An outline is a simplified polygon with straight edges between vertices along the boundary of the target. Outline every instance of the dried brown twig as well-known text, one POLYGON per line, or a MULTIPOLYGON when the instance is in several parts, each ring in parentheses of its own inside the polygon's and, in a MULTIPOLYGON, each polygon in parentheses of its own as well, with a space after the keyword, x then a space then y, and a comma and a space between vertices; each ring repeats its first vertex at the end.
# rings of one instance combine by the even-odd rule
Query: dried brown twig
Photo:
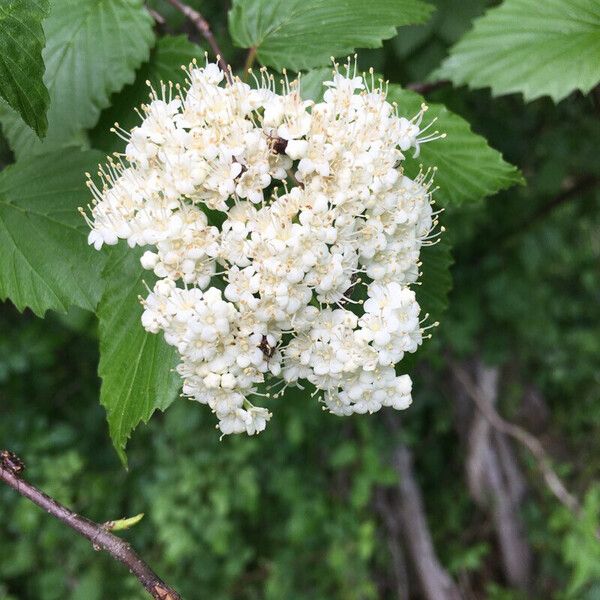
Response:
POLYGON ((21 477, 25 468, 23 462, 13 453, 4 449, 0 454, 0 480, 59 520, 78 533, 89 540, 95 550, 103 550, 110 554, 114 559, 126 566, 155 600, 181 600, 180 595, 162 580, 154 572, 137 554, 128 543, 110 532, 110 522, 106 524, 99 524, 75 513, 44 493, 26 480, 21 477))
POLYGON ((576 515, 580 512, 580 504, 576 497, 569 492, 558 475, 553 469, 550 458, 540 442, 536 437, 517 425, 506 420, 500 416, 492 405, 484 401, 482 392, 464 368, 458 362, 451 360, 451 365, 456 378, 462 385, 469 396, 474 402, 481 413, 495 429, 514 438, 529 450, 536 460, 539 468, 548 487, 555 497, 565 506, 576 515))
MULTIPOLYGON (((463 386, 454 375, 457 389, 453 399, 457 412, 457 428, 463 440, 466 452, 465 471, 469 491, 476 504, 491 518, 500 552, 501 564, 507 583, 526 594, 531 586, 533 552, 527 538, 526 531, 521 515, 521 503, 526 490, 526 483, 507 436, 493 427, 467 394, 463 386)), ((481 400, 492 407, 496 406, 500 384, 500 368, 486 366, 479 360, 474 360, 471 374, 481 393, 481 400)))

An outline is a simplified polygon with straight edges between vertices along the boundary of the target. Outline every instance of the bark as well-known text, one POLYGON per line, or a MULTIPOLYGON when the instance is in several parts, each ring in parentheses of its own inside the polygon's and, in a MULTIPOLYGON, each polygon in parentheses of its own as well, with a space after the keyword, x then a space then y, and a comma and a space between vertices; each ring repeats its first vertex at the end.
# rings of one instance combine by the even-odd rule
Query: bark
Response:
POLYGON ((5 449, 0 454, 0 479, 22 496, 28 499, 57 519, 90 541, 95 550, 104 550, 116 560, 122 563, 138 579, 140 583, 155 600, 181 600, 179 594, 156 575, 152 569, 141 559, 128 543, 110 532, 105 524, 99 524, 77 514, 44 493, 26 480, 21 477, 25 467, 21 460, 13 453, 5 449))
POLYGON ((391 570, 390 577, 386 577, 387 589, 391 588, 395 594, 396 600, 409 600, 410 596, 410 592, 409 577, 404 550, 401 543, 402 534, 398 511, 394 506, 394 498, 390 499, 384 488, 378 488, 375 492, 375 509, 382 519, 384 523, 384 527, 385 539, 388 547, 391 563, 391 570))
POLYGON ((396 448, 393 455, 393 464, 399 475, 400 479, 398 487, 399 497, 399 513, 406 546, 417 575, 418 580, 424 596, 428 600, 460 600, 462 596, 456 584, 441 564, 436 554, 426 517, 421 491, 414 474, 412 455, 408 447, 400 443, 396 448))
MULTIPOLYGON (((459 392, 456 396, 457 403, 462 405, 459 411, 463 419, 470 409, 471 414, 467 421, 466 433, 464 422, 461 427, 465 439, 467 456, 465 465, 468 487, 471 495, 477 504, 491 516, 502 560, 502 567, 507 582, 512 586, 524 591, 529 588, 531 581, 532 554, 519 512, 522 499, 526 488, 525 481, 513 451, 505 435, 494 429, 486 418, 468 399, 466 394, 459 392)), ((492 407, 497 403, 499 373, 497 368, 489 368, 478 362, 474 365, 480 403, 492 407)))

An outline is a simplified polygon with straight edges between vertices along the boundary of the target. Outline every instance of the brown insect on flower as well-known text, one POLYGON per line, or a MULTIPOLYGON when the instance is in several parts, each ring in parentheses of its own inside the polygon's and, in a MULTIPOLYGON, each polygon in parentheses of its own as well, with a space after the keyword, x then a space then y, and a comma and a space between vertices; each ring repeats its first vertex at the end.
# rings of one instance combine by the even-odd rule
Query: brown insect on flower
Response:
POLYGON ((273 152, 279 154, 284 154, 288 144, 288 140, 278 136, 270 136, 269 134, 268 138, 269 144, 273 152))
POLYGON ((260 349, 267 360, 271 358, 274 355, 276 348, 272 346, 268 343, 267 337, 264 334, 258 347, 260 349))
POLYGON ((351 301, 352 294, 353 294, 357 286, 361 281, 357 273, 353 273, 351 276, 351 283, 349 288, 345 292, 341 300, 340 299, 340 304, 343 306, 351 301))
POLYGON ((233 179, 237 181, 248 169, 247 165, 241 164, 241 169, 239 173, 239 174, 233 179))
POLYGON ((14 453, 8 450, 2 450, 0 453, 0 467, 9 471, 16 475, 18 475, 25 470, 25 466, 22 460, 14 453))

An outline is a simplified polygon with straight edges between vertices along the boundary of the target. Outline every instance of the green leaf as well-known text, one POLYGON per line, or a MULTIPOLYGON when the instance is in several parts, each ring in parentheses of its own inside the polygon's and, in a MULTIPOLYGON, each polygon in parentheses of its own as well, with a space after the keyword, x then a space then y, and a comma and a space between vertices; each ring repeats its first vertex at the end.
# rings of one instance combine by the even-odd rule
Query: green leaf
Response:
POLYGON ((182 381, 174 370, 177 362, 176 349, 167 345, 162 336, 149 333, 144 330, 141 323, 142 308, 138 296, 147 294, 144 281, 151 287, 155 278, 151 273, 142 269, 139 260, 141 252, 136 252, 125 246, 118 246, 111 249, 108 263, 104 272, 105 290, 98 307, 100 350, 99 374, 102 379, 100 402, 106 408, 110 434, 114 445, 122 461, 126 464, 125 445, 135 427, 141 422, 146 422, 156 409, 165 410, 176 398, 182 381))
POLYGON ((429 246, 424 246, 421 251, 420 258, 422 264, 421 269, 422 275, 420 279, 422 284, 414 289, 423 314, 430 313, 428 324, 439 320, 448 305, 448 295, 452 287, 452 279, 450 268, 453 262, 450 245, 442 233, 442 239, 436 244, 429 246))
MULTIPOLYGON (((433 128, 447 134, 445 138, 426 143, 421 146, 420 154, 416 160, 408 155, 404 165, 407 175, 414 177, 419 171, 421 164, 424 169, 437 167, 437 171, 434 181, 439 190, 435 192, 435 197, 442 205, 459 204, 469 201, 475 201, 516 184, 523 183, 523 179, 519 170, 505 161, 500 153, 489 146, 485 139, 472 131, 468 122, 448 110, 441 104, 431 103, 423 119, 423 125, 437 118, 433 128)), ((396 85, 389 85, 388 101, 398 103, 399 113, 410 118, 417 113, 424 100, 422 96, 414 92, 402 89, 396 85)))
POLYGON ((103 524, 103 528, 109 531, 121 531, 129 529, 133 527, 139 523, 144 517, 144 513, 140 513, 132 517, 125 518, 107 522, 103 524))
POLYGON ((184 36, 166 36, 159 39, 155 47, 151 52, 149 61, 140 68, 132 85, 127 86, 112 98, 111 106, 103 112, 97 125, 90 133, 90 139, 94 147, 110 152, 124 148, 124 142, 114 134, 109 131, 116 121, 125 129, 129 130, 139 123, 139 117, 133 109, 148 101, 149 88, 146 82, 150 81, 156 90, 162 81, 183 84, 186 76, 181 66, 187 66, 195 58, 203 58, 204 50, 197 45, 192 43, 184 36))
POLYGON ((247 48, 257 48, 257 56, 261 64, 279 69, 286 68, 296 71, 329 64, 331 56, 343 56, 351 53, 357 48, 369 48, 380 47, 383 40, 395 36, 397 26, 425 22, 433 8, 420 0, 330 0, 235 0, 229 15, 229 29, 236 45, 247 48))
POLYGON ((42 21, 48 14, 48 0, 13 0, 0 4, 0 95, 20 116, 27 125, 40 137, 44 136, 48 126, 46 114, 50 100, 48 92, 43 82, 44 68, 42 52, 45 42, 42 21))
POLYGON ((94 310, 102 292, 100 276, 106 259, 87 244, 88 229, 77 209, 89 201, 91 195, 85 184, 85 172, 96 168, 102 156, 99 152, 69 149, 24 160, 0 172, 0 299, 9 298, 20 311, 28 307, 40 317, 49 309, 66 312, 69 306, 75 305, 88 310, 94 310))
POLYGON ((0 117, 5 135, 18 157, 31 152, 37 153, 75 142, 86 144, 82 131, 95 126, 102 109, 109 105, 110 95, 134 80, 136 69, 147 59, 154 40, 151 17, 139 0, 54 0, 49 17, 43 22, 47 41, 43 54, 46 67, 44 80, 50 94, 51 104, 48 113, 48 133, 44 142, 39 141, 22 123, 14 111, 2 106, 0 117))
POLYGON ((321 102, 326 88, 324 87, 323 82, 332 79, 332 68, 328 67, 311 70, 300 75, 300 92, 303 99, 310 100, 317 102, 321 102))
POLYGON ((473 29, 451 49, 450 56, 435 75, 451 79, 455 84, 467 84, 473 88, 491 87, 494 95, 522 92, 527 101, 549 94, 556 103, 576 89, 587 94, 600 80, 600 3, 596 0, 507 0, 500 6, 490 10, 482 17, 476 20, 473 29))
MULTIPOLYGON (((421 267, 420 285, 414 287, 415 293, 421 309, 421 318, 429 314, 424 326, 439 322, 448 305, 448 296, 452 288, 452 277, 450 269, 453 263, 450 244, 442 233, 442 239, 436 244, 422 247, 420 255, 421 267)), ((412 371, 419 360, 428 354, 429 346, 426 339, 424 343, 415 353, 406 354, 398 366, 398 371, 404 373, 412 371)), ((437 327, 431 330, 434 337, 437 333, 437 327)))

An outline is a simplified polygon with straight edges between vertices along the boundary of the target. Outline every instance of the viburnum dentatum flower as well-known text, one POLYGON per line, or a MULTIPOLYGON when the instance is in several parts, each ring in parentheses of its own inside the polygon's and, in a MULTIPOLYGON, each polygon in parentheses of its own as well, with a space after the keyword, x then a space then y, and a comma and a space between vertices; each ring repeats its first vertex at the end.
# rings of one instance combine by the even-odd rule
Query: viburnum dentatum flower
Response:
POLYGON ((404 153, 440 135, 424 135, 420 126, 426 107, 411 118, 399 115, 396 107, 386 100, 385 88, 371 77, 360 77, 348 66, 344 75, 337 67, 320 103, 301 99, 299 82, 284 81, 281 94, 264 70, 254 88, 234 77, 230 84, 216 64, 203 66, 190 65, 186 90, 163 85, 143 108, 143 122, 130 132, 116 129, 127 143, 124 153, 100 169, 101 187, 89 182, 94 198, 91 208, 89 243, 98 248, 125 238, 130 246, 149 246, 140 261, 159 278, 143 304, 142 324, 149 332, 161 334, 180 354, 179 370, 185 395, 211 407, 223 434, 261 432, 272 414, 266 409, 252 405, 251 398, 269 396, 261 389, 280 390, 309 381, 332 413, 343 415, 378 411, 384 405, 404 410, 411 402, 411 381, 407 375, 396 375, 396 364, 421 344, 424 330, 418 302, 410 286, 418 280, 420 248, 431 239, 437 220, 431 208, 431 177, 425 173, 412 180, 402 172, 404 153))

